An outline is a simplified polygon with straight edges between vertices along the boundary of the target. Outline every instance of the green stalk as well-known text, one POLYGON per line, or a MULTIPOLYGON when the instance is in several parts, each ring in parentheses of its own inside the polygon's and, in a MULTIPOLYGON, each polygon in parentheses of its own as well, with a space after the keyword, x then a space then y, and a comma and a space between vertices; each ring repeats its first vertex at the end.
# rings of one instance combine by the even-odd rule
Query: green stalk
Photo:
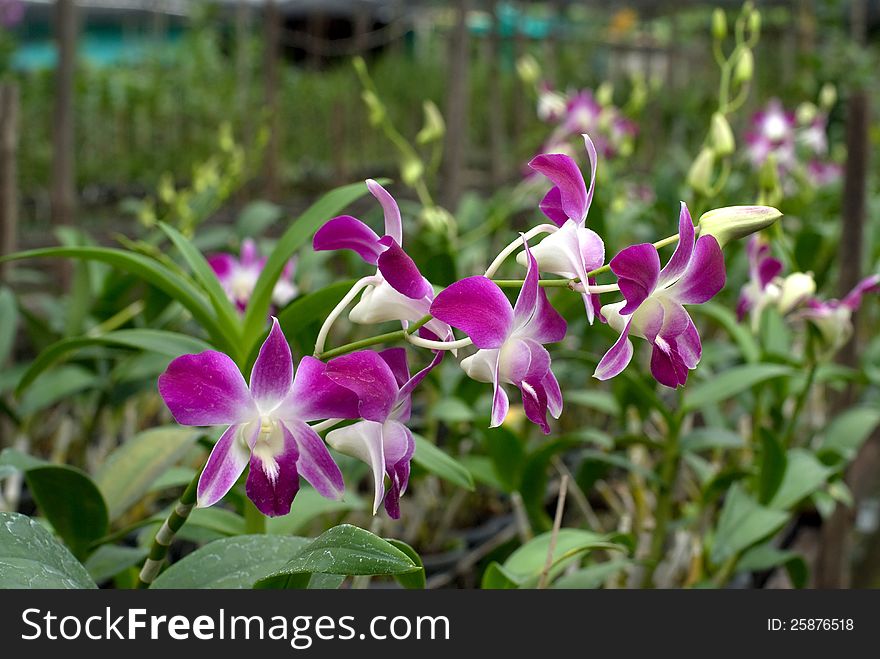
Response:
POLYGON ((784 433, 782 442, 784 447, 790 447, 796 428, 796 421, 802 412, 814 384, 818 368, 818 362, 813 361, 808 372, 806 381, 803 388, 797 397, 794 410, 789 419, 787 427, 784 433))

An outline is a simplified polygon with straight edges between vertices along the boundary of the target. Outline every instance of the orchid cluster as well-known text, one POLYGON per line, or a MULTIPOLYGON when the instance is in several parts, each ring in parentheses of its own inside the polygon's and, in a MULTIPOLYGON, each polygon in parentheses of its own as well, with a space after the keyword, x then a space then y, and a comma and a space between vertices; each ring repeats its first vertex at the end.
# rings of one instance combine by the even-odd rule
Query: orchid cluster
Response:
MULTIPOLYGON (((699 332, 685 307, 709 301, 725 285, 724 243, 770 225, 780 214, 772 208, 738 207, 713 211, 696 228, 686 205, 681 203, 677 234, 654 244, 645 243, 624 248, 605 266, 605 242, 586 225, 595 187, 598 154, 592 139, 582 135, 591 166, 589 186, 572 156, 553 152, 536 156, 528 166, 553 183, 538 207, 551 222, 535 226, 505 247, 482 275, 467 277, 437 292, 404 249, 403 223, 397 202, 377 181, 365 182, 384 212, 383 236, 355 217, 344 215, 329 220, 314 234, 314 250, 352 250, 377 270, 357 281, 326 319, 318 335, 313 356, 302 357, 297 367, 276 319, 251 371, 249 386, 229 356, 212 351, 176 358, 159 380, 159 390, 178 423, 227 426, 208 459, 198 487, 198 505, 209 506, 224 496, 250 463, 245 492, 267 516, 288 513, 301 475, 324 497, 340 498, 344 488, 342 475, 326 445, 369 464, 374 479, 374 513, 383 501, 389 516, 399 517, 399 501, 407 486, 415 443, 408 426, 413 391, 450 351, 471 379, 493 385, 489 426, 501 426, 510 411, 509 386, 518 390, 525 416, 546 434, 551 433, 547 415, 558 420, 563 410, 563 397, 547 346, 564 340, 568 325, 550 303, 547 287, 566 288, 582 296, 587 323, 605 322, 620 335, 598 364, 593 377, 605 381, 621 373, 633 358, 632 336, 651 344, 650 371, 659 383, 672 388, 683 386, 702 356, 699 332), (401 322, 401 331, 324 350, 333 323, 359 295, 348 316, 353 323, 401 322), (388 341, 390 335, 432 352, 430 362, 411 376, 405 348, 396 347, 377 352, 364 348, 388 341), (517 262, 526 268, 523 280, 493 280, 496 271, 517 251, 517 262), (659 248, 678 243, 666 265, 661 268, 659 248), (595 277, 610 269, 617 282, 599 285, 595 277), (511 304, 502 287, 519 287, 515 302, 511 304), (620 294, 623 300, 602 304, 600 295, 620 294), (457 340, 453 328, 466 335, 457 340), (541 280, 542 273, 559 277, 541 280), (323 441, 318 433, 329 429, 323 441)), ((257 271, 260 262, 251 244, 246 246, 240 262, 228 257, 214 263, 225 274, 257 271)))
MULTIPOLYGON (((220 253, 209 256, 207 260, 218 279, 229 300, 234 304, 240 312, 244 312, 266 263, 266 257, 261 256, 254 240, 247 238, 242 243, 239 258, 227 253, 220 253)), ((272 296, 272 304, 279 309, 284 307, 298 295, 298 289, 293 281, 296 268, 296 259, 291 259, 285 266, 273 289, 272 296)))
POLYGON ((809 103, 802 104, 797 111, 786 110, 779 99, 771 99, 766 106, 752 116, 750 129, 745 136, 748 159, 754 169, 759 170, 772 158, 784 190, 791 191, 796 177, 803 175, 812 186, 820 187, 830 185, 838 181, 842 174, 842 166, 830 159, 827 130, 828 120, 828 109, 820 109, 809 103))
POLYGON ((817 329, 822 353, 830 357, 849 340, 853 332, 852 315, 861 306, 863 294, 880 291, 880 275, 875 274, 863 279, 842 299, 824 299, 816 295, 816 284, 811 272, 794 272, 783 276, 783 263, 771 255, 770 245, 764 242, 756 235, 751 238, 747 247, 750 278, 741 291, 737 311, 740 322, 748 316, 752 330, 758 332, 764 310, 773 308, 788 321, 795 325, 802 325, 805 321, 817 329))

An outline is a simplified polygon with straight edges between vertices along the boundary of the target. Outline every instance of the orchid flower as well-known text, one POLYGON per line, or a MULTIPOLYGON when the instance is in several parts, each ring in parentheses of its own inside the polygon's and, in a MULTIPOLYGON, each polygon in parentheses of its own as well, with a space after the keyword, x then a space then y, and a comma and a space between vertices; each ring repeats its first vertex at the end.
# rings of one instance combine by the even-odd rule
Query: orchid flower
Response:
POLYGON ((363 419, 349 426, 332 430, 326 437, 328 444, 339 451, 362 460, 371 467, 374 479, 374 515, 383 501, 388 515, 396 520, 400 516, 399 501, 407 488, 410 471, 410 462, 415 449, 413 436, 405 424, 410 419, 412 391, 443 358, 444 353, 440 350, 428 366, 410 378, 405 348, 391 348, 378 353, 370 351, 360 351, 332 359, 327 363, 326 376, 336 384, 353 392, 359 400, 359 414, 363 419), (390 482, 390 487, 386 493, 384 482, 386 474, 390 482))
POLYGON ((502 384, 512 384, 520 389, 526 416, 547 434, 550 429, 545 415, 548 411, 556 419, 561 414, 563 401, 560 388, 551 368, 551 358, 543 344, 561 341, 565 337, 566 323, 550 304, 543 288, 539 287, 538 263, 523 238, 528 264, 528 270, 514 308, 496 284, 484 276, 469 277, 454 283, 438 294, 431 307, 432 315, 467 333, 478 351, 461 361, 461 366, 470 377, 480 382, 493 383, 494 391, 490 425, 497 428, 504 420, 509 408, 509 401, 502 384))
POLYGON ((875 274, 862 280, 841 300, 834 299, 825 301, 815 298, 808 301, 806 307, 797 316, 808 321, 818 329, 822 339, 829 353, 834 353, 846 344, 853 334, 852 315, 861 305, 863 294, 880 291, 880 275, 875 274))
POLYGON ((683 305, 705 303, 724 287, 726 276, 722 252, 717 240, 711 235, 702 236, 695 242, 695 230, 687 207, 682 201, 679 224, 679 240, 675 252, 661 271, 658 250, 651 244, 640 244, 626 248, 611 260, 610 267, 617 276, 625 301, 601 307, 601 312, 611 326, 621 334, 599 363, 593 376, 600 380, 606 380, 620 374, 634 355, 630 335, 646 338, 652 345, 651 372, 659 383, 673 388, 686 383, 688 372, 696 367, 701 357, 701 342, 696 327, 683 305))
POLYGON ((753 331, 757 330, 757 323, 764 308, 777 302, 781 293, 779 285, 775 282, 783 267, 782 262, 771 256, 770 245, 760 240, 756 234, 750 238, 746 248, 749 264, 750 281, 742 287, 736 313, 741 322, 747 314, 751 314, 753 331))
POLYGON ((319 435, 305 422, 330 418, 357 418, 358 398, 349 390, 336 384, 325 375, 325 365, 313 357, 303 357, 295 374, 290 349, 277 320, 272 318, 272 327, 255 361, 248 386, 233 360, 221 352, 211 351, 181 356, 172 361, 158 381, 159 392, 178 423, 193 426, 228 425, 213 449, 199 480, 196 496, 200 507, 212 506, 231 489, 248 464, 250 468, 246 483, 246 493, 260 511, 269 516, 286 515, 298 490, 300 473, 322 496, 339 500, 344 490, 342 475, 319 435))
MULTIPOLYGON (((345 300, 346 304, 363 288, 361 299, 351 310, 349 318, 354 323, 370 324, 394 320, 414 322, 427 315, 434 295, 432 286, 421 274, 413 261, 402 248, 403 238, 401 215, 396 200, 377 182, 369 178, 366 182, 369 191, 379 202, 383 209, 385 222, 385 235, 380 237, 363 222, 351 216, 345 215, 333 218, 323 225, 314 236, 313 246, 316 251, 346 249, 354 251, 366 262, 377 267, 376 274, 359 281, 345 300)), ((449 336, 450 328, 437 321, 431 321, 425 326, 441 339, 449 336)))
MULTIPOLYGON (((217 276, 228 298, 243 312, 246 308, 258 280, 264 268, 267 258, 260 255, 255 242, 248 237, 242 242, 240 259, 226 253, 211 255, 208 259, 209 264, 217 276)), ((298 290, 293 281, 296 263, 295 259, 291 259, 285 266, 273 290, 272 302, 275 307, 282 308, 298 295, 298 290)))
MULTIPOLYGON (((593 197, 597 164, 597 152, 588 134, 583 135, 591 166, 591 179, 589 189, 586 187, 582 173, 572 158, 562 154, 545 154, 535 157, 528 165, 548 178, 555 184, 540 202, 541 211, 558 226, 531 251, 541 271, 553 273, 569 279, 578 279, 584 288, 583 297, 588 320, 592 323, 595 315, 594 300, 586 287, 590 284, 586 273, 601 266, 604 262, 605 251, 602 239, 593 231, 586 227, 586 220, 593 197)), ((516 257, 519 263, 526 266, 527 253, 523 252, 516 257)))

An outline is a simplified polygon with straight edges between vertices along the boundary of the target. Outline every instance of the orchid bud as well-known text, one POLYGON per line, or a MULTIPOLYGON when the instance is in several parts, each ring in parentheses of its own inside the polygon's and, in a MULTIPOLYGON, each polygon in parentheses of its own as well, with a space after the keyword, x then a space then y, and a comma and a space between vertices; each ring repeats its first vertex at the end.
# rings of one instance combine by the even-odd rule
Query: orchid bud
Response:
POLYGON ((416 143, 422 145, 441 140, 445 133, 445 123, 442 115, 436 105, 431 100, 427 100, 423 103, 424 123, 422 128, 416 136, 416 143))
POLYGON ((369 115, 369 123, 374 126, 381 124, 385 117, 385 111, 384 107, 376 94, 369 90, 364 90, 362 94, 362 98, 368 109, 369 115))
POLYGON ((517 60, 516 65, 517 72, 521 80, 527 84, 535 84, 540 77, 541 73, 541 68, 536 59, 530 55, 525 55, 517 60))
POLYGON ((789 275, 782 281, 781 291, 778 303, 778 309, 783 315, 792 311, 802 304, 816 292, 816 285, 812 273, 796 272, 789 275))
POLYGON ((753 9, 749 15, 748 20, 748 26, 751 38, 756 39, 760 33, 761 25, 761 14, 757 9, 753 9))
POLYGON ((736 63, 733 78, 735 83, 743 83, 751 80, 754 73, 754 57, 751 49, 745 48, 736 63))
POLYGON ((596 93, 596 100, 603 108, 613 104, 613 84, 609 81, 605 81, 598 86, 596 93))
POLYGON ((424 165, 415 155, 403 156, 401 164, 401 179, 406 185, 412 187, 421 179, 424 173, 424 165))
POLYGON ((773 225, 783 214, 775 208, 766 206, 731 206, 708 211, 702 215, 699 221, 700 235, 711 235, 715 237, 721 247, 723 247, 732 240, 739 239, 760 231, 773 225))
POLYGON ((721 8, 716 8, 713 13, 712 18, 712 36, 718 41, 723 41, 727 34, 727 22, 725 13, 721 8))
POLYGON ((711 148, 704 147, 700 152, 692 164, 687 176, 687 183, 694 189, 699 192, 708 193, 711 187, 712 173, 714 165, 715 157, 714 153, 711 148))
POLYGON ((425 206, 420 214, 420 218, 429 229, 433 232, 442 234, 447 233, 455 226, 455 219, 446 209, 439 206, 425 206))
POLYGON ((735 149, 735 140, 729 123, 724 115, 719 112, 715 112, 712 117, 710 127, 709 140, 713 150, 717 156, 723 157, 732 154, 735 149))
POLYGON ((837 102, 837 91, 835 85, 831 83, 825 83, 822 87, 820 92, 819 99, 820 104, 823 109, 828 110, 837 102))
POLYGON ((796 108, 796 117, 797 121, 800 125, 805 126, 812 124, 818 114, 818 110, 814 104, 810 102, 803 102, 796 108))

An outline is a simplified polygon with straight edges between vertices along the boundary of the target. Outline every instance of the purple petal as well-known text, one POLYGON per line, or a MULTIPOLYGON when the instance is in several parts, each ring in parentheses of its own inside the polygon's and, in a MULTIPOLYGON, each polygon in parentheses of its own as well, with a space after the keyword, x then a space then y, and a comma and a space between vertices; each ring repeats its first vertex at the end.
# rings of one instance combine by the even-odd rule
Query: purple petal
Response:
POLYGON ((406 490, 408 483, 410 471, 410 461, 415 449, 415 443, 411 433, 407 427, 400 423, 390 421, 383 426, 383 447, 386 472, 390 481, 390 485, 384 497, 384 507, 391 518, 398 519, 400 515, 399 506, 399 498, 406 490))
POLYGON ((686 271, 694 250, 694 239, 695 231, 690 213, 685 203, 681 202, 680 206, 679 239, 674 253, 664 268, 660 271, 658 285, 665 286, 677 280, 686 271))
POLYGON ((438 294, 431 306, 431 314, 442 321, 465 332, 477 348, 495 348, 501 345, 513 327, 513 310, 508 300, 499 287, 484 276, 473 276, 454 283, 438 294))
POLYGON ((267 413, 275 408, 283 400, 290 390, 293 376, 293 366, 290 348, 277 320, 273 316, 272 321, 272 328, 261 347, 257 358, 252 369, 250 387, 251 393, 262 413, 267 413))
POLYGON ((593 375, 596 379, 603 380, 607 380, 616 376, 624 370, 631 360, 633 353, 633 347, 631 342, 628 337, 629 329, 629 322, 616 342, 605 354, 600 361, 593 375))
POLYGON ((687 269, 679 280, 667 289, 669 294, 683 304, 700 304, 709 300, 724 287, 726 279, 725 265, 721 249, 716 239, 712 236, 706 235, 699 238, 696 243, 693 256, 687 269))
POLYGON ((700 336, 694 323, 691 321, 687 329, 676 338, 676 344, 677 350, 683 362, 688 369, 695 369, 701 358, 702 349, 700 336))
POLYGON ((389 236, 385 236, 378 242, 387 249, 378 257, 378 267, 384 278, 395 290, 412 299, 421 299, 433 291, 428 281, 421 274, 413 261, 400 246, 389 236))
POLYGON ((568 217, 563 209, 561 192, 558 186, 553 186, 546 194, 539 205, 540 210, 552 221, 559 226, 563 226, 568 219, 568 217))
POLYGON ((276 412, 276 416, 285 420, 315 421, 320 419, 337 418, 353 419, 359 417, 359 401, 355 393, 331 380, 326 374, 326 364, 313 357, 307 356, 302 358, 296 371, 289 394, 276 412))
POLYGON ((299 472, 315 489, 318 493, 327 498, 336 500, 341 499, 344 492, 344 483, 342 473, 330 454, 326 446, 316 432, 304 422, 297 421, 284 423, 296 443, 299 455, 297 465, 299 472))
POLYGON ((675 348, 658 336, 654 342, 650 366, 652 375, 659 383, 671 388, 682 386, 687 382, 688 369, 675 348))
POLYGON ((299 488, 299 476, 297 470, 297 460, 299 456, 296 442, 287 428, 281 423, 281 431, 283 435, 283 445, 280 451, 269 456, 268 451, 252 450, 249 474, 246 483, 246 492, 248 497, 263 514, 272 517, 285 515, 289 513, 294 498, 299 488))
POLYGON ((530 377, 541 380, 550 368, 551 360, 549 353, 542 345, 531 339, 512 339, 506 343, 504 348, 499 354, 499 374, 502 381, 508 381, 518 386, 520 382, 530 377))
POLYGON ((541 380, 531 378, 527 378, 521 382, 519 387, 521 392, 523 405, 525 413, 528 419, 540 427, 545 434, 550 434, 550 428, 546 418, 548 403, 548 397, 541 380))
POLYGON ((660 269, 659 257, 656 249, 652 244, 644 243, 625 248, 610 261, 610 268, 618 277, 620 289, 628 303, 619 312, 624 315, 633 313, 650 294, 655 290, 658 280, 660 269))
POLYGON ((529 323, 536 312, 538 304, 539 280, 538 264, 530 250, 527 241, 523 239, 527 264, 527 273, 514 306, 513 317, 516 328, 520 328, 529 323))
POLYGON ((345 249, 350 249, 354 251, 366 262, 374 265, 378 263, 379 257, 382 251, 382 247, 379 243, 379 237, 365 224, 352 216, 344 215, 332 219, 325 223, 316 233, 313 239, 313 250, 318 251, 345 249))
POLYGON ((332 430, 327 436, 327 441, 332 447, 341 452, 361 460, 371 467, 374 483, 374 492, 373 513, 375 514, 385 494, 384 484, 385 468, 385 461, 383 447, 383 424, 365 420, 346 427, 332 430))
POLYGON ((854 311, 860 307, 863 294, 880 290, 880 275, 875 274, 860 281, 842 300, 842 305, 854 311))
POLYGON ((211 255, 207 260, 209 265, 222 283, 225 283, 231 276, 233 271, 237 264, 237 261, 234 256, 224 253, 211 255))
POLYGON ((400 498, 405 491, 408 484, 410 472, 410 462, 407 461, 396 464, 393 468, 386 469, 390 482, 390 486, 384 497, 384 508, 391 519, 400 519, 400 509, 399 504, 400 498))
POLYGON ((558 419, 562 413, 563 407, 563 400, 561 390, 557 380, 552 371, 548 369, 546 374, 541 382, 547 395, 547 406, 548 410, 553 417, 558 419))
POLYGON ((398 396, 398 400, 410 395, 411 393, 424 379, 443 359, 446 353, 445 351, 436 351, 435 355, 432 361, 424 368, 411 377, 400 389, 398 396))
POLYGON ((197 490, 198 507, 208 507, 222 499, 238 480, 249 460, 250 452, 241 440, 238 433, 243 426, 231 425, 223 434, 215 445, 211 453, 199 479, 197 490))
POLYGON ((158 380, 159 392, 177 422, 183 425, 232 425, 252 420, 257 414, 257 408, 243 377, 234 362, 225 354, 214 351, 206 351, 195 355, 184 355, 173 360, 158 380))
POLYGON ((263 263, 260 257, 255 241, 250 238, 246 238, 242 243, 240 254, 240 262, 244 268, 255 266, 262 267, 263 263))
POLYGON ((354 392, 359 400, 359 411, 361 418, 382 423, 387 419, 396 401, 398 394, 398 386, 391 368, 375 351, 360 351, 332 359, 327 363, 326 374, 334 382, 354 392))
POLYGON ((753 306, 751 299, 745 290, 740 295, 736 309, 737 320, 741 322, 752 308, 753 306))
POLYGON ((391 370, 399 387, 403 387, 410 378, 406 349, 397 347, 399 348, 391 348, 378 352, 379 356, 384 360, 391 370))
POLYGON ((378 200, 383 209, 385 222, 385 234, 393 238, 399 245, 403 245, 401 215, 397 203, 389 193, 377 182, 371 179, 367 179, 366 184, 370 193, 378 200))
POLYGON ((758 267, 758 281, 762 290, 776 277, 783 271, 783 265, 781 261, 772 257, 768 257, 761 261, 758 267))
POLYGON ((593 200, 596 176, 598 160, 596 148, 591 138, 586 134, 581 135, 584 139, 590 163, 591 172, 590 183, 587 193, 584 216, 584 220, 593 200))
MULTIPOLYGON (((542 154, 532 159, 529 163, 529 167, 547 177, 558 187, 562 210, 568 218, 580 223, 585 219, 588 208, 588 201, 587 192, 582 173, 572 158, 563 154, 542 154)), ((552 220, 556 221, 553 217, 548 215, 552 220)))
POLYGON ((493 397, 490 424, 490 427, 497 427, 501 425, 506 417, 509 409, 509 401, 506 393, 500 383, 499 370, 500 360, 496 362, 493 380, 493 397))

